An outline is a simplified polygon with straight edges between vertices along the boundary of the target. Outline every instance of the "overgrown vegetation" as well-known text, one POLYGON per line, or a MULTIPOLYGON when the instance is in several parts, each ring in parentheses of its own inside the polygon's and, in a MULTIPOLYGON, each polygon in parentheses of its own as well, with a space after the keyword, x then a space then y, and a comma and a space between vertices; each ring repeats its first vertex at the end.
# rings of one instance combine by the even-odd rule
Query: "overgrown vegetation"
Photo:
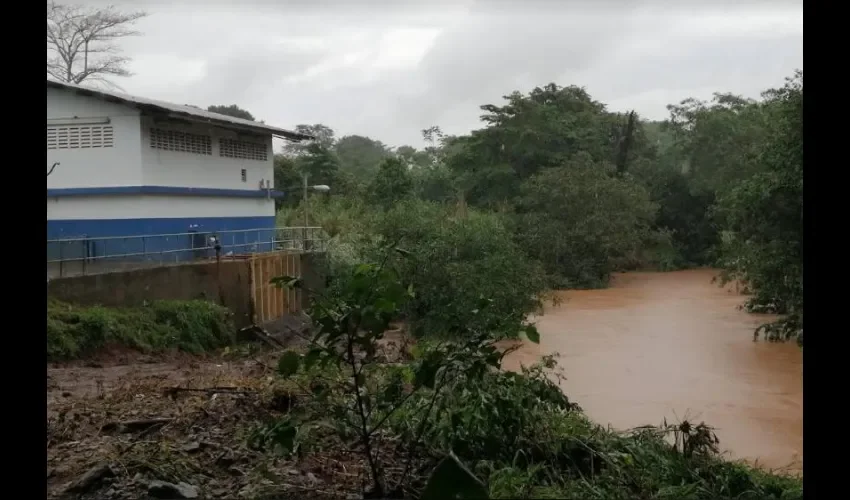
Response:
MULTIPOLYGON (((356 266, 325 293, 315 293, 310 313, 317 326, 306 351, 287 351, 279 358, 278 371, 289 390, 300 395, 285 416, 255 430, 250 441, 257 449, 273 449, 285 456, 305 456, 326 449, 349 449, 361 454, 370 478, 366 498, 494 498, 712 498, 803 498, 800 479, 761 472, 741 463, 725 462, 718 454, 718 440, 709 426, 687 422, 618 432, 592 424, 551 378, 557 367, 553 356, 518 373, 500 370, 505 351, 496 348, 495 340, 516 333, 504 329, 516 327, 497 320, 481 321, 478 316, 494 303, 486 300, 461 315, 455 335, 421 339, 412 344, 388 344, 384 336, 392 320, 399 319, 418 292, 386 259, 356 266)), ((280 286, 304 288, 299 278, 281 277, 275 280, 280 286)), ((522 325, 523 337, 536 342, 539 336, 533 325, 522 325)), ((386 255, 412 253, 394 247, 386 255)))
MULTIPOLYGON (((447 226, 462 226, 469 231, 490 231, 482 219, 499 220, 501 244, 492 235, 490 248, 504 246, 503 262, 516 258, 546 271, 546 286, 572 288, 605 287, 612 272, 643 268, 666 271, 694 266, 717 266, 726 271, 725 278, 739 280, 754 294, 747 309, 790 315, 786 320, 765 327, 770 339, 802 338, 802 72, 796 73, 782 89, 768 90, 757 100, 717 92, 711 102, 689 99, 669 107, 670 117, 663 122, 646 122, 633 113, 613 113, 582 88, 550 84, 527 93, 513 92, 502 106, 482 105, 484 127, 464 136, 447 136, 436 126, 423 131, 426 148, 403 146, 392 149, 377 141, 355 135, 338 139, 326 125, 300 125, 298 130, 319 137, 310 144, 289 145, 276 159, 275 174, 278 185, 293 185, 302 171, 318 182, 333 186, 330 196, 316 196, 311 203, 312 220, 329 229, 335 259, 351 265, 364 259, 376 242, 387 240, 387 228, 401 217, 413 238, 431 244, 447 226), (434 213, 441 213, 444 221, 434 222, 434 213)), ((303 200, 294 192, 279 216, 281 224, 298 224, 303 218, 303 200)), ((456 253, 465 256, 464 244, 455 239, 456 253)), ((479 274, 479 281, 487 287, 491 276, 479 274)))
POLYGON ((78 306, 54 300, 49 300, 47 314, 47 360, 60 360, 77 358, 111 345, 117 345, 140 350, 145 352, 177 349, 192 353, 198 353, 227 345, 233 341, 234 329, 230 312, 225 308, 204 300, 182 301, 155 301, 144 307, 120 308, 97 306, 78 306))
POLYGON ((750 287, 753 295, 744 306, 750 311, 769 312, 787 315, 781 320, 761 327, 756 335, 763 331, 769 340, 797 339, 801 344, 803 340, 803 90, 802 71, 783 88, 765 93, 764 111, 767 123, 764 139, 756 145, 753 155, 760 169, 727 191, 720 197, 717 208, 718 218, 727 230, 723 233, 722 264, 727 271, 726 279, 738 279, 750 287))
MULTIPOLYGON (((747 309, 788 314, 781 322, 764 326, 769 339, 802 338, 802 73, 781 90, 769 91, 758 101, 719 93, 711 103, 690 99, 670 108, 670 119, 662 123, 642 123, 634 113, 612 113, 583 89, 553 85, 507 96, 505 106, 483 105, 485 127, 463 137, 447 137, 436 126, 422 132, 429 146, 421 150, 406 146, 392 151, 376 141, 357 141, 376 162, 373 168, 349 168, 350 156, 339 155, 332 130, 324 126, 302 126, 321 138, 307 147, 293 147, 277 160, 279 176, 305 171, 342 190, 311 200, 315 222, 330 229, 334 282, 312 311, 318 328, 307 353, 289 352, 281 358, 280 372, 293 389, 305 395, 285 418, 258 431, 259 442, 288 454, 309 454, 312 447, 345 447, 361 453, 369 471, 372 496, 466 495, 519 498, 801 498, 801 481, 721 459, 718 440, 708 425, 683 422, 620 432, 595 426, 552 380, 554 358, 516 374, 502 371, 496 340, 521 336, 537 342, 537 330, 524 321, 539 308, 543 291, 551 287, 603 287, 614 271, 641 268, 665 270, 707 265, 722 265, 725 279, 738 279, 753 292, 747 309), (408 320, 416 344, 387 353, 383 331, 393 319, 408 320)), ((284 225, 301 219, 304 200, 291 200, 278 215, 284 225)), ((282 286, 300 286, 297 279, 281 279, 282 286)))

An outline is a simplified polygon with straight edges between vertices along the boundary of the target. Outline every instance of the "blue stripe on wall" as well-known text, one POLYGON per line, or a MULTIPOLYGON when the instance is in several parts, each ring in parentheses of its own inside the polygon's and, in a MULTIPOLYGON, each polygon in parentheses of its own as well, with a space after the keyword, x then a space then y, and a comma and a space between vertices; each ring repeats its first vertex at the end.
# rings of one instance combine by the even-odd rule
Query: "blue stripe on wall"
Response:
POLYGON ((191 250, 200 247, 208 246, 207 235, 214 233, 219 234, 224 252, 245 253, 271 250, 274 237, 275 216, 252 217, 166 218, 86 220, 47 220, 47 240, 67 239, 71 241, 48 241, 48 260, 90 258, 123 254, 148 254, 134 257, 140 259, 150 258, 161 259, 160 252, 169 252, 168 258, 178 261, 214 256, 212 250, 191 250))
POLYGON ((283 198, 285 193, 271 189, 270 193, 265 190, 226 189, 212 188, 203 188, 172 186, 149 186, 125 186, 47 189, 47 197, 88 196, 121 195, 171 195, 194 196, 208 196, 254 198, 283 198))

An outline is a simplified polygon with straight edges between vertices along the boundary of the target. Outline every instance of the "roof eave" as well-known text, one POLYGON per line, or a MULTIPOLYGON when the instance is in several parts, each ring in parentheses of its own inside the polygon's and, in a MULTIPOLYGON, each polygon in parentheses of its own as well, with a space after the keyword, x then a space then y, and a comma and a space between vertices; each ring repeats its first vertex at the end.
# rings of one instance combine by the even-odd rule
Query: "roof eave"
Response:
POLYGON ((133 107, 140 110, 179 118, 198 123, 209 123, 223 128, 249 131, 270 134, 294 142, 316 139, 313 136, 262 124, 238 123, 225 119, 218 120, 211 117, 201 116, 156 105, 137 102, 92 89, 66 85, 61 82, 55 82, 48 79, 47 86, 71 91, 79 95, 94 97, 106 101, 133 107))
POLYGON ((154 114, 160 114, 197 123, 211 124, 221 128, 236 130, 242 130, 264 134, 269 134, 289 141, 298 142, 305 140, 310 140, 314 138, 308 135, 259 124, 256 127, 249 124, 235 123, 224 119, 220 120, 167 109, 152 105, 146 105, 135 103, 126 103, 144 112, 148 112, 154 114))

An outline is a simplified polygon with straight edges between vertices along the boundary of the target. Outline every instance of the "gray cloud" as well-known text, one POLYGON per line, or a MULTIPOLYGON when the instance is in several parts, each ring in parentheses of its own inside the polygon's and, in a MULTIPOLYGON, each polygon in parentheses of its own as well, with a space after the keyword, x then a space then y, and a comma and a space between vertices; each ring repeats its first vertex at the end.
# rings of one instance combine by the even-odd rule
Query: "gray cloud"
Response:
POLYGON ((503 0, 453 1, 326 0, 246 1, 137 0, 120 8, 147 10, 152 15, 138 25, 145 35, 124 41, 125 52, 134 59, 135 76, 118 82, 130 93, 182 103, 202 105, 235 103, 267 122, 282 126, 321 122, 335 128, 340 135, 356 133, 371 136, 390 144, 420 143, 419 130, 437 124, 449 133, 464 133, 479 126, 480 104, 499 102, 502 95, 551 82, 586 86, 593 96, 615 109, 636 109, 645 117, 664 118, 666 105, 690 96, 709 98, 712 91, 729 91, 755 97, 761 89, 781 85, 783 77, 802 66, 802 1, 795 0, 735 2, 609 1, 503 0))

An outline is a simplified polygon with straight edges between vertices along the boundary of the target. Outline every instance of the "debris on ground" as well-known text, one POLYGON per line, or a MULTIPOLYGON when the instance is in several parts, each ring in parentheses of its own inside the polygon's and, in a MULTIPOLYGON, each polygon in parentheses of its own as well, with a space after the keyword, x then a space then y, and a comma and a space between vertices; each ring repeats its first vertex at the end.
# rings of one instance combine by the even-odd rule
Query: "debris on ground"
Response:
POLYGON ((198 498, 198 488, 189 484, 182 482, 175 484, 163 481, 154 480, 149 483, 148 488, 148 495, 154 498, 166 499, 170 500, 179 499, 191 499, 198 498))
POLYGON ((154 359, 124 352, 116 359, 98 358, 96 368, 82 362, 48 366, 47 411, 47 481, 49 498, 69 498, 118 500, 150 497, 171 498, 248 498, 279 495, 305 498, 356 498, 366 477, 360 455, 344 450, 317 451, 303 458, 292 458, 250 449, 247 444, 252 431, 285 413, 293 397, 287 395, 285 405, 275 390, 277 378, 273 370, 281 351, 236 348, 203 357, 175 354, 154 359))

